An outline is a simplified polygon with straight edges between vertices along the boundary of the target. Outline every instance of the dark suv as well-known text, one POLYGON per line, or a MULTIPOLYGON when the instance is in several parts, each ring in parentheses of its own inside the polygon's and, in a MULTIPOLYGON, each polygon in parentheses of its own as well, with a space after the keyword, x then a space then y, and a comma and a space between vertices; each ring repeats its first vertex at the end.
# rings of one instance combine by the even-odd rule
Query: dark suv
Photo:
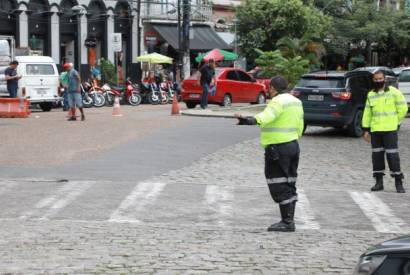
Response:
POLYGON ((372 73, 379 69, 383 69, 386 73, 387 84, 397 86, 397 79, 394 74, 390 69, 383 67, 365 67, 350 72, 328 71, 321 71, 303 75, 299 82, 291 93, 296 96, 303 102, 305 125, 327 126, 347 129, 351 136, 360 137, 363 133, 361 126, 361 121, 367 95, 372 86, 372 73), (392 77, 390 76, 391 71, 392 77))

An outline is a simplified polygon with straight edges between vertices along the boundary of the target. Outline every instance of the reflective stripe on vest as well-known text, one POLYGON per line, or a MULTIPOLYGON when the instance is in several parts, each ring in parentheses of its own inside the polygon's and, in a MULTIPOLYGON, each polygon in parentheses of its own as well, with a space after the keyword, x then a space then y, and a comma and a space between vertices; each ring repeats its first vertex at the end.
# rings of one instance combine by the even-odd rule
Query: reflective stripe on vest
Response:
POLYGON ((372 116, 375 117, 381 117, 392 116, 396 116, 397 114, 397 112, 393 111, 395 112, 373 112, 372 116))
POLYGON ((261 128, 261 132, 266 132, 275 133, 273 132, 282 133, 292 133, 296 132, 297 134, 298 130, 297 128, 261 128))

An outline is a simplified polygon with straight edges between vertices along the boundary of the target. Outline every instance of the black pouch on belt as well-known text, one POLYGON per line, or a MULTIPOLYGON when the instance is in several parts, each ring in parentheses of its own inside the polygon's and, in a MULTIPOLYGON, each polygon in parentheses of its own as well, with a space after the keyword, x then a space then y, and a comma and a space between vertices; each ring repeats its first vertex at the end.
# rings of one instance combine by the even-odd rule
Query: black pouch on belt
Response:
POLYGON ((278 151, 275 145, 270 145, 266 147, 265 152, 268 158, 275 161, 279 159, 280 156, 278 151))

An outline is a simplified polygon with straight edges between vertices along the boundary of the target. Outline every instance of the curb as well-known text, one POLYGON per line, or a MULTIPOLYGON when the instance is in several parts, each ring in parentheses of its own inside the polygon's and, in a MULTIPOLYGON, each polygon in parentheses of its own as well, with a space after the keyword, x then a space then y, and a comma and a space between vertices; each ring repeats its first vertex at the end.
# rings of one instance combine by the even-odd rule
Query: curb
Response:
POLYGON ((181 114, 187 116, 205 117, 224 118, 235 118, 234 114, 233 112, 229 113, 224 111, 234 111, 238 112, 245 111, 249 111, 249 109, 258 109, 262 107, 266 106, 266 104, 263 104, 259 105, 246 106, 238 107, 234 107, 219 109, 197 110, 187 110, 181 111, 181 114))

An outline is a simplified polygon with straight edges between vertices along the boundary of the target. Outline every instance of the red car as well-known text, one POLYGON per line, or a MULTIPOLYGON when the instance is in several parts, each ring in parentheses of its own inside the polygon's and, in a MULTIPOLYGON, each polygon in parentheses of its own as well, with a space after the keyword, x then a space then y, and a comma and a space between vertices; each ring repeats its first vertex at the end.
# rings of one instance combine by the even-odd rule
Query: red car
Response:
MULTIPOLYGON (((253 103, 262 104, 266 102, 266 93, 264 85, 256 82, 250 75, 241 69, 231 68, 215 68, 216 84, 217 86, 215 95, 213 96, 209 94, 208 99, 208 103, 213 104, 219 104, 222 106, 229 106, 233 103, 253 103)), ((202 94, 202 88, 198 82, 198 74, 195 74, 182 82, 182 99, 186 104, 188 108, 195 108, 200 103, 202 94)))
POLYGON ((252 78, 255 78, 257 82, 262 84, 265 86, 265 90, 268 95, 270 83, 271 78, 269 77, 264 76, 263 72, 261 69, 257 69, 249 72, 248 73, 254 77, 252 78))

